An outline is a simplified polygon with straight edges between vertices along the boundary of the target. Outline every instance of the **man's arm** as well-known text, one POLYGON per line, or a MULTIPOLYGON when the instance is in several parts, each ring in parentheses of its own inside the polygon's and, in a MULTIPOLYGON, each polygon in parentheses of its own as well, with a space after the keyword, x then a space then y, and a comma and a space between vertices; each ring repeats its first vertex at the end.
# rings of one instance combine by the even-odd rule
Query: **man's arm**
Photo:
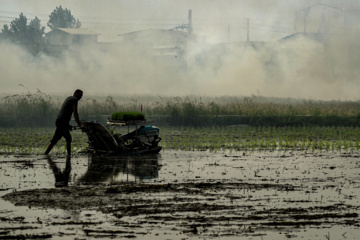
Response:
POLYGON ((82 125, 80 121, 77 109, 77 105, 75 103, 73 106, 73 111, 75 120, 80 128, 82 127, 82 125))

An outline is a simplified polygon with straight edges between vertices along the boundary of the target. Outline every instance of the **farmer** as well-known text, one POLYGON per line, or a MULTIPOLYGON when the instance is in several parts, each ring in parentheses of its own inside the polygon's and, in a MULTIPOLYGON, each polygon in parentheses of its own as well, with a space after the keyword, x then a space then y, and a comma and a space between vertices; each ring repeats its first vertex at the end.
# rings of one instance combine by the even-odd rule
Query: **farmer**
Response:
POLYGON ((71 144, 72 138, 70 134, 71 127, 69 124, 73 112, 74 116, 76 122, 80 128, 84 128, 79 119, 77 108, 78 104, 78 101, 82 98, 83 94, 82 90, 77 89, 72 96, 67 97, 62 105, 58 115, 55 123, 56 127, 55 133, 53 137, 50 141, 47 149, 44 154, 49 154, 52 149, 61 138, 64 137, 66 141, 67 154, 71 156, 71 144))

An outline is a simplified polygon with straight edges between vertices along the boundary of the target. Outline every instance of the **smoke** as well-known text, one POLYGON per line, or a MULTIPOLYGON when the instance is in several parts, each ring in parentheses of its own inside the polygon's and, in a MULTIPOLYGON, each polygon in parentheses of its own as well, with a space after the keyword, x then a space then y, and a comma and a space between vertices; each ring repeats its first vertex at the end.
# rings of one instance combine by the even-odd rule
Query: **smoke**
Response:
POLYGON ((83 89, 87 94, 96 95, 139 95, 144 94, 161 95, 186 93, 188 86, 182 72, 174 68, 170 63, 157 61, 149 54, 139 49, 135 49, 121 46, 117 47, 112 47, 111 50, 103 50, 94 46, 85 47, 64 52, 62 56, 58 57, 53 57, 43 54, 39 56, 33 56, 27 53, 24 49, 8 43, 1 43, 0 45, 1 57, 0 55, 1 89, 1 93, 17 92, 19 89, 18 85, 22 84, 27 87, 30 91, 38 89, 44 92, 52 94, 58 94, 71 93, 78 88, 83 89))
MULTIPOLYGON (((330 100, 358 100, 360 51, 358 29, 328 35, 322 42, 306 34, 299 34, 285 40, 251 44, 234 40, 229 43, 215 44, 213 40, 222 38, 215 34, 209 35, 209 29, 196 28, 196 15, 194 10, 194 34, 186 49, 184 57, 176 55, 157 57, 147 48, 136 45, 113 44, 109 49, 101 45, 84 46, 66 51, 58 58, 44 54, 33 56, 20 47, 9 43, 0 42, 0 94, 12 94, 23 90, 18 84, 22 84, 32 91, 38 89, 48 94, 71 94, 77 88, 83 89, 86 95, 110 95, 114 96, 125 95, 186 96, 190 95, 205 96, 244 96, 259 95, 268 97, 295 98, 330 100), (201 36, 207 36, 205 42, 201 36)), ((258 15, 268 9, 269 1, 249 1, 250 15, 258 15)), ((281 7, 285 1, 278 1, 277 7, 281 7)), ((276 15, 272 6, 269 14, 276 15)), ((218 1, 210 1, 209 4, 217 5, 218 1)), ((271 21, 277 22, 278 18, 274 17, 271 21)))
POLYGON ((157 58, 141 49, 121 46, 111 48, 111 52, 91 46, 65 52, 61 57, 53 57, 43 54, 39 56, 32 56, 25 50, 17 46, 7 43, 0 43, 0 50, 1 94, 16 93, 20 90, 18 85, 22 84, 32 91, 38 89, 49 94, 62 94, 71 93, 78 88, 82 89, 89 95, 149 95, 172 96, 197 95, 210 96, 243 96, 258 95, 271 97, 296 98, 331 100, 358 100, 359 83, 359 44, 355 38, 344 39, 340 38, 331 40, 326 48, 318 42, 301 36, 291 41, 290 45, 278 43, 256 47, 247 44, 231 45, 219 45, 205 46, 201 44, 195 44, 189 47, 188 54, 180 60, 176 56, 157 58))
POLYGON ((245 43, 238 46, 227 46, 220 55, 213 51, 209 51, 206 55, 206 64, 194 66, 193 70, 195 77, 203 86, 199 92, 203 94, 243 96, 258 95, 272 97, 329 100, 358 100, 358 90, 360 86, 359 77, 359 44, 357 34, 353 33, 344 38, 344 35, 326 36, 325 44, 300 33, 289 40, 254 46, 245 43))

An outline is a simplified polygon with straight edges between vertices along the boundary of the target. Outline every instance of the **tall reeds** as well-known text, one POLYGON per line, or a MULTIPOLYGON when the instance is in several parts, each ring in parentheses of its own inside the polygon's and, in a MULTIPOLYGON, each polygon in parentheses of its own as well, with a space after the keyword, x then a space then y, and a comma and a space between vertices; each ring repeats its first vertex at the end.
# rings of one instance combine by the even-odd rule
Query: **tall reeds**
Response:
POLYGON ((47 126, 51 121, 54 117, 56 110, 51 100, 50 96, 44 93, 39 90, 34 93, 29 92, 25 93, 6 96, 1 99, 0 108, 0 126, 24 126, 28 127, 35 126, 47 126))
MULTIPOLYGON (((204 100, 200 97, 170 98, 142 98, 136 99, 123 97, 116 100, 111 96, 104 98, 89 97, 82 100, 79 104, 80 117, 85 120, 98 120, 110 116, 113 112, 128 111, 135 111, 144 113, 147 118, 156 120, 157 124, 166 124, 172 126, 202 126, 246 124, 254 126, 311 126, 315 125, 322 126, 359 126, 360 120, 360 102, 327 101, 284 101, 262 98, 260 100, 251 98, 208 98, 204 100)), ((54 126, 54 121, 63 101, 54 102, 50 96, 38 90, 35 94, 30 92, 3 97, 0 102, 0 126, 54 126)))

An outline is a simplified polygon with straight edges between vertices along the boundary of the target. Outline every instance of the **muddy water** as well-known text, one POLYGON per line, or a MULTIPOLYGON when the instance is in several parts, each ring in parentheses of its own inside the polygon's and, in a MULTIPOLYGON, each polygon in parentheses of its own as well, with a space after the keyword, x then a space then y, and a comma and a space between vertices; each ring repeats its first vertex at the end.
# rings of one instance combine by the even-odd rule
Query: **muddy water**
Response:
POLYGON ((0 237, 7 238, 29 236, 35 238, 70 239, 99 239, 122 238, 153 239, 297 239, 359 239, 359 221, 360 153, 292 152, 231 152, 223 153, 175 151, 166 150, 157 155, 130 157, 106 157, 86 155, 69 158, 36 156, 0 156, 0 185, 2 198, 0 202, 0 237))

